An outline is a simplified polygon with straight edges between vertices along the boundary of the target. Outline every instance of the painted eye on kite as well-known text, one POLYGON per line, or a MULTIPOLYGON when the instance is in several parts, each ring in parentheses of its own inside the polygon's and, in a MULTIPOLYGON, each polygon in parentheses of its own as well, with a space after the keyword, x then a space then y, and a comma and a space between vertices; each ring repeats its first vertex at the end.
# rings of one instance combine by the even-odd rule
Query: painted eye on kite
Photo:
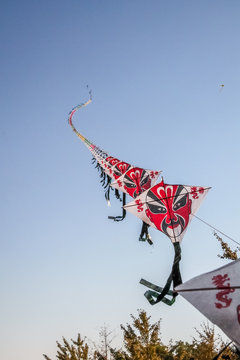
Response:
POLYGON ((151 212, 155 214, 163 214, 167 213, 167 209, 164 207, 163 206, 154 204, 148 203, 148 206, 151 212))
POLYGON ((135 188, 136 186, 136 184, 132 182, 129 182, 125 181, 125 184, 127 188, 135 188))
POLYGON ((176 211, 181 208, 185 206, 187 202, 187 195, 183 196, 180 200, 177 201, 173 207, 173 210, 176 211))
POLYGON ((146 185, 149 179, 149 175, 145 174, 142 180, 141 181, 141 186, 145 185, 145 183, 146 185))
POLYGON ((120 170, 116 168, 114 171, 114 174, 119 177, 122 175, 121 171, 120 170))

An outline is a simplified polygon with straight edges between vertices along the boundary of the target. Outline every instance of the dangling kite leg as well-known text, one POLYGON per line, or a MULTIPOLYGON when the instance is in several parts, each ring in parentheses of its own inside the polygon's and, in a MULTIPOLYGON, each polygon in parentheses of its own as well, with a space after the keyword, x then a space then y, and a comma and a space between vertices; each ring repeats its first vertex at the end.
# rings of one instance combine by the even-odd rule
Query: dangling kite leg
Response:
POLYGON ((168 305, 172 305, 175 301, 176 296, 178 295, 177 292, 170 290, 171 285, 173 282, 173 288, 181 284, 183 282, 182 281, 179 264, 181 259, 181 248, 179 242, 177 242, 173 244, 175 254, 172 269, 167 281, 164 287, 162 288, 151 283, 143 279, 140 280, 140 283, 145 286, 155 291, 147 290, 144 295, 152 306, 162 301, 163 302, 168 305), (169 299, 165 296, 168 295, 172 297, 173 298, 169 299))
POLYGON ((150 225, 144 222, 143 221, 141 232, 139 237, 139 241, 147 241, 151 246, 153 243, 151 237, 148 231, 150 225))

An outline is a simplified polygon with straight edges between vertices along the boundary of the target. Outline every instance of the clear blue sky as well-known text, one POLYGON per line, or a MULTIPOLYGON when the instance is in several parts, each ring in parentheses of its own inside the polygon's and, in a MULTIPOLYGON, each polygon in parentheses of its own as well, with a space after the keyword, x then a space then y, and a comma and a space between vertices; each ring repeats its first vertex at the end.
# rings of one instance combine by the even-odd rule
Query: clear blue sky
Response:
MULTIPOLYGON (((162 317, 162 332, 165 343, 172 339, 191 340, 194 330, 205 319, 181 297, 172 308, 161 304, 151 307, 143 296, 145 289, 138 283, 141 277, 163 286, 170 269, 173 256, 173 248, 168 238, 156 230, 151 231, 155 246, 137 242, 141 224, 138 219, 129 214, 123 223, 112 223, 107 219, 107 215, 118 215, 118 204, 113 201, 112 208, 107 208, 97 172, 91 164, 89 153, 67 124, 67 116, 70 109, 87 98, 87 83, 93 90, 93 103, 76 116, 75 124, 84 135, 111 154, 126 161, 145 168, 163 170, 165 182, 213 186, 197 215, 239 241, 240 194, 239 190, 240 78, 240 4, 238 0, 161 1, 52 0, 1 1, 0 22, 1 121, 0 142, 2 175, 0 179, 1 199, 1 244, 0 267, 1 287, 0 358, 6 360, 41 360, 43 352, 53 357, 56 351, 55 341, 63 336, 68 338, 75 337, 78 332, 96 341, 99 329, 105 322, 121 338, 119 324, 130 321, 130 313, 136 314, 139 307, 145 309, 155 322, 162 317)), ((217 257, 220 249, 210 229, 195 219, 191 224, 183 240, 181 269, 184 280, 221 266, 225 263, 217 257)))

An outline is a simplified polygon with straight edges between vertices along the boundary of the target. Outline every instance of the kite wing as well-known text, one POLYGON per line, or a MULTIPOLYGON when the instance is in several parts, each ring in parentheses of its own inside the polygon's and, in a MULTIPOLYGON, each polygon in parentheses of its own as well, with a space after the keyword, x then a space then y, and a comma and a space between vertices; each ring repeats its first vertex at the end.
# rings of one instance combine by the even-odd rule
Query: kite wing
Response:
POLYGON ((237 260, 217 269, 193 278, 190 280, 176 287, 175 290, 195 307, 211 321, 222 329, 225 334, 234 342, 240 351, 240 259, 237 260))

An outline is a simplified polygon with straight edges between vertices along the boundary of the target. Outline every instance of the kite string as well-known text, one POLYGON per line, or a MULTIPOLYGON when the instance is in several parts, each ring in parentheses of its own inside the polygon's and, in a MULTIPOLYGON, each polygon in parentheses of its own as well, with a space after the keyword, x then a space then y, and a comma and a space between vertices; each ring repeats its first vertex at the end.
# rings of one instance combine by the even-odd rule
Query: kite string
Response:
POLYGON ((208 226, 221 234, 232 241, 239 245, 240 245, 240 243, 238 242, 234 239, 224 233, 210 224, 205 221, 197 216, 193 214, 190 214, 208 226))

